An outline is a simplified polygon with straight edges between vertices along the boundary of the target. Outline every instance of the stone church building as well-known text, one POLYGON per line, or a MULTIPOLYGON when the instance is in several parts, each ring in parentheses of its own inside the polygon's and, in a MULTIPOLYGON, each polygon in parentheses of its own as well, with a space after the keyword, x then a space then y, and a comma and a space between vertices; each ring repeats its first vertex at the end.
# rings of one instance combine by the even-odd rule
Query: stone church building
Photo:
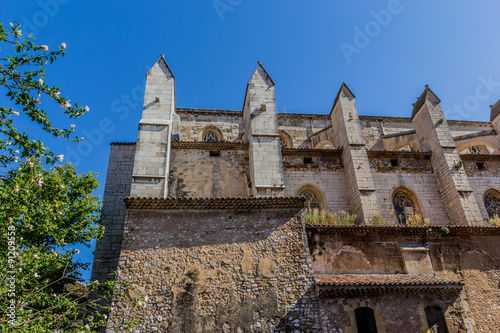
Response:
POLYGON ((162 55, 148 72, 142 117, 139 123, 137 143, 112 143, 101 220, 106 229, 105 237, 97 243, 92 279, 107 280, 114 271, 119 282, 128 281, 134 287, 125 296, 114 295, 106 331, 117 332, 131 322, 132 332, 268 332, 417 333, 500 332, 500 218, 500 101, 491 107, 490 122, 445 120, 438 96, 427 86, 406 117, 359 116, 353 92, 343 83, 328 114, 277 113, 274 82, 260 62, 247 84, 242 111, 177 108, 175 101, 175 76, 162 55))

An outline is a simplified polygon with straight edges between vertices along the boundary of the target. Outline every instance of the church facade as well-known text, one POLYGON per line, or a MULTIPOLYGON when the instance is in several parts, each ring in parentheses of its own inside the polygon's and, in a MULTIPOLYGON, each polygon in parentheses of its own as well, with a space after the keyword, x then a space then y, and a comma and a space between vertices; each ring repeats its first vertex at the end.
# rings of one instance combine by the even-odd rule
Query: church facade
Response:
POLYGON ((128 281, 133 287, 124 298, 115 295, 108 318, 107 332, 119 331, 129 322, 134 332, 434 332, 500 332, 500 156, 500 101, 492 106, 490 122, 446 120, 439 99, 427 85, 407 117, 359 116, 353 92, 343 83, 328 114, 293 114, 276 112, 275 83, 260 62, 247 84, 242 111, 176 108, 175 101, 175 76, 162 55, 147 74, 143 113, 136 143, 112 143, 101 220, 106 229, 104 238, 97 243, 91 279, 128 281))

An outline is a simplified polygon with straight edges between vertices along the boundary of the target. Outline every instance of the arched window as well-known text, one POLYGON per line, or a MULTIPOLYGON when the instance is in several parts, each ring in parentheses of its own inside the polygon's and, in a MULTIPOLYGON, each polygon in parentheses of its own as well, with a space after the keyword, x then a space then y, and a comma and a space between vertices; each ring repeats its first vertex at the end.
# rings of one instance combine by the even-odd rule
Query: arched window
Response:
POLYGON ((284 131, 280 130, 279 133, 281 148, 293 148, 293 143, 291 137, 284 131))
POLYGON ((305 203, 308 209, 312 211, 312 210, 316 209, 320 210, 321 208, 319 203, 319 199, 317 197, 313 192, 309 191, 305 191, 302 195, 303 196, 306 198, 306 203, 305 203))
POLYGON ((354 310, 355 314, 357 331, 359 333, 377 333, 376 321, 373 309, 366 307, 360 307, 354 310))
POLYGON ((485 195, 484 198, 484 202, 489 218, 493 218, 496 216, 494 215, 500 216, 500 193, 494 190, 488 190, 485 195))
POLYGON ((325 209, 326 203, 325 205, 325 200, 320 190, 312 185, 305 185, 297 192, 297 196, 302 196, 306 199, 304 208, 311 210, 317 209, 320 210, 325 209))
POLYGON ((209 128, 205 130, 204 129, 202 136, 202 141, 205 142, 221 142, 222 138, 221 132, 214 128, 209 128))
POLYGON ((435 333, 448 333, 446 322, 442 309, 438 306, 429 306, 424 309, 428 324, 429 328, 428 332, 435 333))
POLYGON ((409 152, 414 152, 415 150, 409 145, 404 145, 402 146, 397 148, 393 151, 409 152))
POLYGON ((419 214, 418 208, 416 204, 416 200, 412 194, 408 191, 403 189, 399 189, 394 193, 392 201, 395 214, 397 221, 399 225, 404 226, 408 224, 408 220, 411 215, 419 214))

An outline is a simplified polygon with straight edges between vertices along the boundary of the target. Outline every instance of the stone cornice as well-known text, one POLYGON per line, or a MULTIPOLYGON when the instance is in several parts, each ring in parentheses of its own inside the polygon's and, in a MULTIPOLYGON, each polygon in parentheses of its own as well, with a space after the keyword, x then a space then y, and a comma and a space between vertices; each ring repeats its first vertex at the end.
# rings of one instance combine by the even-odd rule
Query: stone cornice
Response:
POLYGON ((377 151, 371 150, 373 151, 367 151, 367 154, 369 158, 387 158, 394 159, 398 158, 415 159, 423 159, 430 160, 432 155, 432 153, 428 152, 417 152, 395 151, 377 151))
POLYGON ((201 115, 199 114, 208 115, 225 115, 241 117, 242 115, 242 111, 232 110, 209 109, 204 109, 186 108, 176 108, 176 113, 179 114, 196 114, 201 115))
POLYGON ((232 150, 248 150, 249 146, 248 143, 240 142, 212 142, 190 141, 174 141, 170 143, 172 149, 195 149, 211 151, 232 150))
POLYGON ((273 209, 297 209, 297 211, 303 208, 305 198, 301 197, 236 197, 214 198, 180 197, 154 198, 134 197, 127 197, 124 199, 127 210, 250 210, 273 209))
POLYGON ((136 145, 136 142, 113 142, 109 145, 136 145))
POLYGON ((307 224, 306 229, 310 231, 315 231, 320 233, 333 234, 347 234, 359 236, 372 235, 427 235, 431 237, 447 237, 473 235, 480 236, 500 236, 500 227, 486 226, 455 226, 449 225, 443 226, 439 225, 435 225, 420 227, 381 226, 367 226, 365 225, 341 226, 313 225, 307 224), (442 228, 447 228, 449 232, 448 233, 442 228))
POLYGON ((308 156, 306 157, 313 156, 341 156, 342 154, 342 150, 334 149, 319 149, 299 148, 286 148, 282 149, 282 156, 308 156))
POLYGON ((325 274, 325 275, 315 275, 315 284, 318 288, 320 297, 325 298, 335 296, 355 296, 372 295, 395 294, 405 295, 410 294, 436 293, 452 293, 459 292, 463 287, 462 281, 447 279, 432 275, 416 274, 325 274))
POLYGON ((461 154, 460 157, 462 161, 476 161, 480 162, 485 161, 500 161, 500 155, 480 154, 461 154))

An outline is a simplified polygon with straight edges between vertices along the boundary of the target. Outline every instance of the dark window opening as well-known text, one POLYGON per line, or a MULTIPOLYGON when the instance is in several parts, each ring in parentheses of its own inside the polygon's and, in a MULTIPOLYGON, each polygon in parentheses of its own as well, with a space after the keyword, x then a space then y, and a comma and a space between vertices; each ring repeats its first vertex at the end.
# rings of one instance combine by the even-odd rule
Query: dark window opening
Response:
POLYGON ((478 170, 484 170, 485 168, 484 162, 477 162, 477 166, 478 170))
POLYGON ((302 196, 304 196, 306 200, 305 204, 305 208, 309 210, 311 212, 313 212, 315 209, 320 210, 321 208, 319 204, 319 200, 317 196, 313 193, 309 191, 307 191, 303 193, 302 196))
POLYGON ((500 216, 500 197, 496 191, 488 191, 485 196, 484 198, 484 202, 489 218, 493 218, 496 216, 500 216))
POLYGON ((404 191, 398 191, 393 198, 393 206, 394 210, 397 220, 398 224, 402 226, 406 226, 409 218, 413 215, 417 213, 416 210, 416 206, 413 199, 409 194, 404 191))
POLYGON ((429 328, 429 332, 434 333, 448 333, 448 331, 443 311, 440 307, 436 306, 429 306, 425 308, 425 313, 427 320, 429 328))
POLYGON ((375 318, 373 309, 366 307, 360 307, 355 310, 356 324, 358 333, 377 333, 376 321, 375 318))
POLYGON ((398 159, 392 159, 390 160, 391 166, 391 167, 395 167, 399 166, 398 159))
POLYGON ((220 156, 220 151, 210 151, 210 155, 208 156, 213 156, 217 157, 220 156))
POLYGON ((303 162, 305 163, 303 164, 312 164, 312 158, 304 158, 303 162))

